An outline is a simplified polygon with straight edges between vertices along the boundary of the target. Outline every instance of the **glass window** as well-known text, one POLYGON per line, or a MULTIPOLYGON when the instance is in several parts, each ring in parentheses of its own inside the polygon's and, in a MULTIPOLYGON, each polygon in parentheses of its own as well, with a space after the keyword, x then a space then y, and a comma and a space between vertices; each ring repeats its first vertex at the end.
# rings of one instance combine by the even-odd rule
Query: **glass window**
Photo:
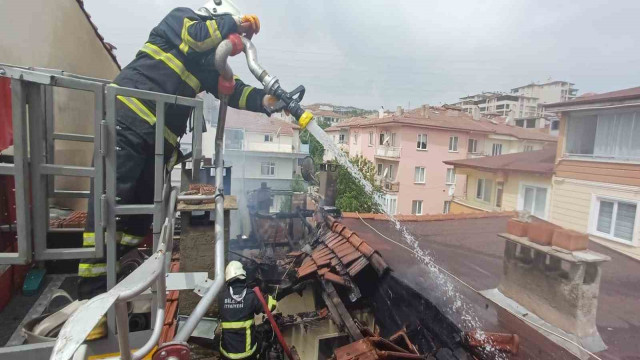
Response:
POLYGON ((372 146, 374 141, 374 134, 373 132, 369 132, 369 146, 372 146))
POLYGON ((378 165, 377 163, 377 174, 378 176, 382 176, 383 172, 383 164, 379 163, 378 165))
POLYGON ((273 162, 263 162, 261 165, 261 175, 264 176, 275 176, 275 163, 273 162))
POLYGON ((640 142, 636 140, 640 137, 640 115, 636 112, 605 112, 595 115, 574 115, 569 118, 567 124, 567 136, 566 153, 576 155, 590 155, 603 158, 628 160, 640 158, 640 142))
POLYGON ((422 215, 422 200, 413 200, 412 203, 412 214, 415 215, 422 215))
POLYGON ((414 180, 415 183, 425 183, 425 167, 415 167, 414 180))
POLYGON ((454 168, 447 168, 446 177, 446 183, 449 184, 454 184, 456 181, 456 177, 454 168))
POLYGON ((449 140, 449 151, 452 152, 457 152, 458 150, 458 136, 451 136, 449 140))
POLYGON ((530 214, 540 218, 545 218, 546 210, 547 188, 538 187, 532 186, 523 186, 523 206, 522 210, 529 212, 530 214))
POLYGON ((530 152, 534 150, 532 145, 525 145, 523 149, 524 152, 530 152))
POLYGON ((340 144, 344 144, 345 143, 345 139, 346 135, 344 134, 339 134, 339 142, 340 144))
POLYGON ((493 144, 492 149, 492 156, 502 155, 502 144, 493 144))
POLYGON ((634 232, 637 207, 637 203, 631 203, 605 199, 598 200, 598 208, 596 226, 596 231, 610 237, 628 242, 632 242, 634 232))
POLYGON ((391 180, 392 179, 394 178, 393 173, 393 166, 391 163, 389 166, 388 164, 388 169, 387 178, 391 180))
POLYGON ((273 134, 264 134, 264 142, 273 142, 273 134))
POLYGON ((426 150, 427 148, 427 134, 418 134, 417 137, 417 149, 422 150, 426 150))
POLYGON ((477 179, 476 197, 479 201, 480 200, 487 202, 490 202, 491 200, 492 191, 493 187, 493 181, 488 179, 477 179))
POLYGON ((379 145, 384 145, 385 135, 384 133, 380 133, 379 136, 379 145))
POLYGON ((358 143, 358 133, 354 133, 354 137, 353 135, 354 141, 354 145, 357 145, 358 143))
POLYGON ((444 201, 443 214, 447 214, 451 211, 450 210, 451 201, 444 201))
POLYGON ((471 137, 468 141, 468 152, 471 153, 476 153, 477 151, 477 139, 472 139, 471 137))

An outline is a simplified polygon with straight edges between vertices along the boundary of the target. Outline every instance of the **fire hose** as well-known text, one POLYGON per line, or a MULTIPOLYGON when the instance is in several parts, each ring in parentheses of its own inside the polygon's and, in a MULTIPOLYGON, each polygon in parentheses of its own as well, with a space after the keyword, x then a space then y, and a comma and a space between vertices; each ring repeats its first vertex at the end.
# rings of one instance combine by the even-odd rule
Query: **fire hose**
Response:
POLYGON ((253 289, 257 297, 261 303, 274 332, 285 353, 290 360, 295 360, 276 322, 268 306, 260 289, 257 286, 253 289))

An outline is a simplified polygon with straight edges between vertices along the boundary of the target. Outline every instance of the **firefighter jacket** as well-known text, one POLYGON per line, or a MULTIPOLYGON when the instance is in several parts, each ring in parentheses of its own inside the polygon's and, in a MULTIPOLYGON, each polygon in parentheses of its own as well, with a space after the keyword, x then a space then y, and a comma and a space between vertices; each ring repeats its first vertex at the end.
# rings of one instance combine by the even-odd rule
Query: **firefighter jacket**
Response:
MULTIPOLYGON (((230 15, 207 17, 198 14, 188 8, 176 8, 169 13, 151 32, 147 41, 131 63, 124 68, 114 81, 113 85, 193 98, 202 91, 206 91, 218 97, 218 83, 219 73, 215 70, 214 61, 215 50, 219 43, 229 35, 237 31, 237 24, 230 15)), ((154 142, 155 102, 131 97, 118 96, 117 106, 118 112, 123 111, 138 115, 138 121, 131 120, 131 116, 117 116, 127 121, 126 125, 150 141, 154 142)), ((165 110, 165 140, 175 147, 179 139, 186 131, 191 108, 185 106, 175 105, 168 105, 165 110)), ((231 107, 257 112, 264 112, 262 102, 265 92, 245 84, 237 77, 234 92, 228 101, 231 107)))
MULTIPOLYGON (((220 297, 220 307, 221 331, 220 351, 223 356, 229 359, 243 359, 251 356, 255 353, 257 346, 255 335, 254 315, 264 312, 263 307, 254 291, 247 288, 243 282, 238 282, 226 287, 223 291, 220 297)), ((270 295, 268 298, 268 305, 271 311, 275 308, 275 301, 270 295)))

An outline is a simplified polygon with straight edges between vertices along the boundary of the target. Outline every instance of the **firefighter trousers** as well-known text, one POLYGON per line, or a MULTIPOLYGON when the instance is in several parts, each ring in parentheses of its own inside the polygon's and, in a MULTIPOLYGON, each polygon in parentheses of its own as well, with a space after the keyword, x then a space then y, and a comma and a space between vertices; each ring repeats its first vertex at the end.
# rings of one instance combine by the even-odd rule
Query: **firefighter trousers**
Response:
MULTIPOLYGON (((117 121, 116 150, 116 201, 118 205, 135 204, 153 204, 155 160, 154 156, 155 144, 126 125, 126 121, 117 121)), ((136 249, 150 229, 154 217, 149 214, 120 216, 116 219, 117 256, 118 260, 128 252, 136 249)), ((79 264, 78 273, 80 280, 78 284, 78 292, 81 299, 90 298, 106 290, 106 258, 93 258, 91 259, 82 259, 79 264)), ((93 186, 92 181, 87 213, 87 223, 83 237, 83 247, 95 247, 95 236, 93 186)), ((165 164, 174 156, 176 149, 165 141, 165 164)), ((138 118, 124 120, 137 121, 145 121, 138 118)))

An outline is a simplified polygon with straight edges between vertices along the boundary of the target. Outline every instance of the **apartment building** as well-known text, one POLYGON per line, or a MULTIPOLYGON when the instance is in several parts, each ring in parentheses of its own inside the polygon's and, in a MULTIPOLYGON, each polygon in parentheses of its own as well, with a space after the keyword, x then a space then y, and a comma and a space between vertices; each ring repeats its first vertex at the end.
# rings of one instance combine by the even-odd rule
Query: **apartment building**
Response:
POLYGON ((590 234, 590 239, 626 252, 633 251, 640 256, 640 213, 639 208, 640 196, 640 87, 596 95, 580 97, 571 101, 546 105, 547 110, 560 113, 560 126, 551 203, 550 220, 561 226, 590 234))
MULTIPOLYGON (((250 225, 247 203, 246 194, 259 188, 263 182, 273 190, 290 190, 293 179, 298 170, 298 159, 308 156, 308 146, 303 146, 300 142, 298 126, 291 122, 282 120, 276 117, 228 108, 225 130, 224 156, 225 166, 231 166, 231 195, 238 196, 238 211, 233 212, 231 216, 239 216, 238 221, 231 221, 232 226, 229 232, 232 238, 238 235, 249 235, 250 225)), ((215 127, 211 127, 208 131, 203 134, 203 155, 207 157, 213 157, 214 151, 215 127)), ((287 199, 277 198, 284 195, 274 195, 273 203, 277 212, 279 204, 287 199)))
MULTIPOLYGON (((462 196, 466 181, 466 176, 456 176, 452 165, 445 165, 442 161, 497 155, 542 149, 545 144, 554 143, 557 139, 538 129, 524 129, 505 124, 506 119, 501 117, 492 118, 476 116, 476 120, 466 112, 437 107, 425 107, 405 113, 400 109, 392 116, 377 118, 351 118, 325 130, 341 148, 352 156, 362 155, 374 163, 377 169, 377 179, 384 190, 384 199, 388 211, 395 214, 437 214, 446 210, 452 195, 462 196)), ((325 161, 332 157, 325 153, 325 161)))
POLYGON ((511 89, 509 93, 497 92, 485 92, 460 98, 459 102, 455 104, 471 115, 476 107, 482 115, 491 115, 512 116, 514 125, 519 127, 530 128, 544 128, 548 126, 557 131, 557 124, 554 114, 545 111, 545 104, 567 101, 576 98, 578 89, 574 88, 574 84, 566 81, 551 81, 543 84, 533 83, 511 89))

